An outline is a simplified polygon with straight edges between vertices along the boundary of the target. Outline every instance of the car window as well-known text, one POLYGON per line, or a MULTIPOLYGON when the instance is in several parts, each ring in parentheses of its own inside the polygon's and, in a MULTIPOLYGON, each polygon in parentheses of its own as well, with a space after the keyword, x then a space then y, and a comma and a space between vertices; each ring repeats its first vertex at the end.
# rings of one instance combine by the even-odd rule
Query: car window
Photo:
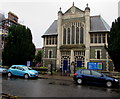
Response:
POLYGON ((82 70, 81 73, 84 74, 90 75, 90 70, 82 70))
POLYGON ((24 69, 21 67, 17 67, 17 69, 22 70, 24 69))
POLYGON ((16 66, 10 68, 15 69, 16 69, 16 66))
POLYGON ((22 67, 26 70, 32 70, 32 68, 26 66, 22 67))
POLYGON ((93 71, 92 69, 92 75, 100 77, 102 76, 102 74, 96 71, 93 71))

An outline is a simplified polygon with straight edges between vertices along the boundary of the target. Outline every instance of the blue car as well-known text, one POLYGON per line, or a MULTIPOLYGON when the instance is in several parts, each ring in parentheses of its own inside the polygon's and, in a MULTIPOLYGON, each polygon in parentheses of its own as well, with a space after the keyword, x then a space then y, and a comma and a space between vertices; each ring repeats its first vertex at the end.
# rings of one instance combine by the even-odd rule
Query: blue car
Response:
POLYGON ((89 83, 100 84, 104 85, 103 84, 107 86, 107 87, 118 86, 119 84, 119 83, 118 79, 116 79, 112 77, 107 76, 94 70, 84 69, 81 69, 77 70, 74 74, 74 78, 73 76, 74 81, 78 84, 89 83))
POLYGON ((38 71, 34 70, 31 68, 27 66, 23 65, 12 65, 8 70, 8 77, 11 77, 12 75, 17 76, 22 76, 26 79, 28 79, 30 77, 38 77, 38 71))

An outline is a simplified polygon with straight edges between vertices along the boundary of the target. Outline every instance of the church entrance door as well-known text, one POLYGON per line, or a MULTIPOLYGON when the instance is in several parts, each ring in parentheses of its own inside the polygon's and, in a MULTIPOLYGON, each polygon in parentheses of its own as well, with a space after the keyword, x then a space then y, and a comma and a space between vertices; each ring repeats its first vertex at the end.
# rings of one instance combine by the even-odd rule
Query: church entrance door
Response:
POLYGON ((77 67, 82 67, 82 61, 78 60, 77 63, 77 67))
POLYGON ((63 71, 67 71, 68 67, 68 60, 63 60, 63 71))

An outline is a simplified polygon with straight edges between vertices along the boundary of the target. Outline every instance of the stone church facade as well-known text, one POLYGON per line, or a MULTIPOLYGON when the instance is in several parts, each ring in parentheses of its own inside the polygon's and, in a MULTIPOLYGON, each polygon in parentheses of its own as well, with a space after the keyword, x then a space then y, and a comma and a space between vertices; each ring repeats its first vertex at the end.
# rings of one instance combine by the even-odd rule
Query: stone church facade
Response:
POLYGON ((113 65, 111 60, 105 48, 105 45, 107 45, 107 36, 110 30, 110 27, 100 15, 96 16, 90 16, 90 9, 87 4, 87 6, 84 11, 73 5, 64 13, 62 12, 60 7, 60 11, 58 11, 58 19, 53 22, 52 24, 44 34, 42 37, 43 39, 43 53, 44 51, 43 64, 44 66, 48 66, 51 64, 52 64, 54 69, 60 69, 60 67, 64 70, 69 70, 74 63, 75 68, 76 67, 85 67, 87 68, 88 63, 91 62, 98 62, 102 63, 103 70, 113 70, 113 65))

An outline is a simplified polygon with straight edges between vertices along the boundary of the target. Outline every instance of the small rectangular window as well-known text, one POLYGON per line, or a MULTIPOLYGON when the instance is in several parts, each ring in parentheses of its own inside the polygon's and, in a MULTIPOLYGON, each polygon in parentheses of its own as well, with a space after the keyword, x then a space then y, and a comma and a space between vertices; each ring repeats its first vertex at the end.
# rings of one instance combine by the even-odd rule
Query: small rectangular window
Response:
POLYGON ((95 34, 95 43, 97 43, 97 34, 95 34))
POLYGON ((91 43, 93 43, 93 34, 91 34, 91 43))
POLYGON ((52 58, 52 51, 49 51, 49 58, 52 58))
POLYGON ((105 34, 102 35, 103 41, 104 44, 106 41, 105 34))
POLYGON ((98 34, 98 43, 101 43, 101 34, 98 34))
POLYGON ((100 51, 98 49, 97 54, 97 59, 100 59, 100 51))

